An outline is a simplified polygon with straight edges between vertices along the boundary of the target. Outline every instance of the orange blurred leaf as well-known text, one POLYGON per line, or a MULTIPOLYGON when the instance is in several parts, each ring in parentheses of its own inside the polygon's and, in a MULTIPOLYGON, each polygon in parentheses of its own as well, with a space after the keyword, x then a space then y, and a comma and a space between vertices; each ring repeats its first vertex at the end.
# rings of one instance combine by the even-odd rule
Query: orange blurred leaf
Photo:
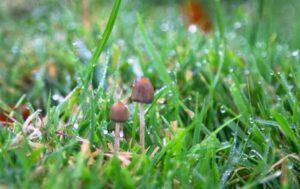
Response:
POLYGON ((200 3, 194 0, 192 0, 182 5, 182 13, 184 18, 188 25, 190 25, 194 24, 201 28, 203 32, 208 33, 212 31, 213 27, 212 21, 211 20, 206 11, 204 6, 200 3))

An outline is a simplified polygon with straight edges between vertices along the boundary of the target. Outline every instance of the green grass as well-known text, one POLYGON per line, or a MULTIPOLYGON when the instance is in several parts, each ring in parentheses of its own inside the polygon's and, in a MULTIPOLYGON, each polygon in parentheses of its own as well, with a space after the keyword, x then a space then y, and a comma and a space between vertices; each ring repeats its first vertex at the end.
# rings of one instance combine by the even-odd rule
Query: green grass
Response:
POLYGON ((300 92, 300 44, 299 1, 295 0, 284 2, 273 0, 239 2, 206 1, 214 24, 213 32, 206 35, 199 31, 193 33, 188 30, 180 15, 180 4, 169 1, 161 4, 118 1, 107 3, 90 0, 91 29, 82 24, 80 3, 48 0, 34 4, 31 10, 20 15, 13 14, 14 8, 0 7, 0 108, 16 120, 8 126, 0 122, 0 188, 227 188, 300 188, 300 110, 299 106, 300 92), (154 102, 145 106, 147 152, 140 153, 138 105, 130 100, 131 87, 135 77, 141 73, 149 78, 155 88, 154 102), (120 99, 127 103, 131 117, 124 125, 124 137, 121 142, 121 155, 112 154, 114 123, 109 120, 109 110, 112 104, 120 99), (26 103, 32 114, 25 121, 18 110, 9 105, 19 106, 26 103))

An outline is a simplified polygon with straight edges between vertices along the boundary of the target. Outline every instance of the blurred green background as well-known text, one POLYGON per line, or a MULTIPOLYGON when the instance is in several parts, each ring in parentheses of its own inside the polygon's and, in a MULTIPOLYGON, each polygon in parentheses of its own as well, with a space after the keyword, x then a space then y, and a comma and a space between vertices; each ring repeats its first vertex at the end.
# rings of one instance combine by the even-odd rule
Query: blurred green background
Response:
MULTIPOLYGON (((87 0, 89 21, 88 26, 84 23, 82 14, 83 8, 81 0, 66 0, 62 1, 52 0, 2 0, 0 4, 0 94, 0 98, 9 103, 15 103, 25 93, 28 100, 37 106, 44 107, 48 93, 65 95, 76 85, 80 76, 76 70, 80 69, 88 59, 97 44, 105 27, 113 1, 105 1, 87 0)), ((239 0, 221 1, 223 26, 226 31, 226 37, 230 46, 238 51, 246 43, 259 46, 274 40, 283 46, 288 44, 291 51, 298 48, 300 43, 299 8, 299 1, 295 0, 282 1, 278 0, 245 1, 239 0)), ((162 1, 136 1, 123 0, 116 24, 106 50, 113 51, 114 45, 122 48, 122 55, 119 60, 126 63, 122 64, 121 73, 124 77, 124 81, 130 82, 135 76, 129 65, 132 57, 136 57, 137 49, 141 45, 137 27, 136 13, 141 14, 147 24, 147 29, 152 37, 154 43, 160 48, 164 45, 162 40, 171 36, 182 36, 177 39, 184 39, 184 35, 188 35, 188 31, 183 19, 181 8, 186 1, 174 1, 170 0, 162 1)), ((200 1, 214 25, 213 35, 219 35, 216 26, 217 21, 214 1, 200 1)), ((116 66, 111 66, 108 73, 112 73, 116 66)), ((95 79, 96 83, 101 76, 96 74, 95 79)), ((101 65, 96 73, 101 74, 101 65)), ((174 39, 174 43, 185 43, 174 39)), ((147 70, 151 72, 151 67, 147 70)))

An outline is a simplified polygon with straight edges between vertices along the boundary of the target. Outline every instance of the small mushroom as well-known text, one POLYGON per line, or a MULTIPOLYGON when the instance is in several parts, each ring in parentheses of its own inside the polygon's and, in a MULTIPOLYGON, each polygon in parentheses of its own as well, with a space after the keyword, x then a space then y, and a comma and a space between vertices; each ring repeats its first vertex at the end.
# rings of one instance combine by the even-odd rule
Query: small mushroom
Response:
POLYGON ((114 145, 115 151, 119 151, 120 145, 120 128, 124 122, 128 120, 129 116, 129 112, 126 106, 120 101, 113 104, 113 105, 110 110, 110 119, 116 123, 115 128, 115 143, 114 145))
POLYGON ((145 145, 144 138, 145 128, 144 109, 144 104, 149 104, 153 101, 154 91, 153 87, 149 79, 145 77, 142 77, 135 80, 131 96, 131 99, 136 102, 139 103, 139 110, 140 130, 140 144, 142 148, 143 152, 145 149, 145 145))

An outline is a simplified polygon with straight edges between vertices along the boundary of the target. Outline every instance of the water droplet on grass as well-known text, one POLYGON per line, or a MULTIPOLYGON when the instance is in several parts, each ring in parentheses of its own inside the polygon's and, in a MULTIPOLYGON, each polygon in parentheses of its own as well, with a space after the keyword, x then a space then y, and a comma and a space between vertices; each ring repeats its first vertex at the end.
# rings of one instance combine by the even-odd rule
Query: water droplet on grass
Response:
POLYGON ((277 95, 276 100, 280 102, 281 101, 281 97, 279 95, 278 97, 277 95))
POLYGON ((169 31, 171 27, 169 22, 165 22, 160 25, 160 30, 164 32, 165 32, 169 31))
POLYGON ((299 50, 295 50, 291 52, 291 55, 294 57, 298 57, 300 53, 300 51, 299 50))
POLYGON ((250 130, 247 130, 247 135, 250 135, 252 133, 252 129, 248 129, 250 130))
POLYGON ((196 67, 201 67, 202 65, 202 63, 198 61, 198 62, 195 63, 196 67))
POLYGON ((293 169, 293 164, 291 162, 289 165, 288 163, 288 168, 289 170, 293 169))
POLYGON ((53 100, 55 101, 59 101, 60 102, 64 100, 64 98, 59 94, 54 94, 52 97, 53 100))
POLYGON ((221 51, 218 52, 220 56, 223 56, 224 52, 223 54, 223 51, 219 50, 221 51))
POLYGON ((190 25, 189 24, 188 30, 190 33, 194 33, 197 32, 197 26, 194 24, 190 25))
POLYGON ((244 73, 246 74, 244 75, 249 75, 250 74, 250 70, 246 69, 244 73))
POLYGON ((243 25, 239 22, 235 22, 234 24, 234 28, 237 29, 241 28, 242 26, 243 25))
POLYGON ((270 138, 266 138, 265 141, 267 143, 271 142, 270 141, 270 138))
POLYGON ((253 124, 255 121, 253 117, 251 116, 250 115, 249 120, 250 124, 253 124))
POLYGON ((103 128, 103 133, 104 135, 108 134, 108 130, 104 129, 103 128))
POLYGON ((224 105, 223 104, 220 108, 220 112, 223 114, 226 113, 226 109, 224 105))

